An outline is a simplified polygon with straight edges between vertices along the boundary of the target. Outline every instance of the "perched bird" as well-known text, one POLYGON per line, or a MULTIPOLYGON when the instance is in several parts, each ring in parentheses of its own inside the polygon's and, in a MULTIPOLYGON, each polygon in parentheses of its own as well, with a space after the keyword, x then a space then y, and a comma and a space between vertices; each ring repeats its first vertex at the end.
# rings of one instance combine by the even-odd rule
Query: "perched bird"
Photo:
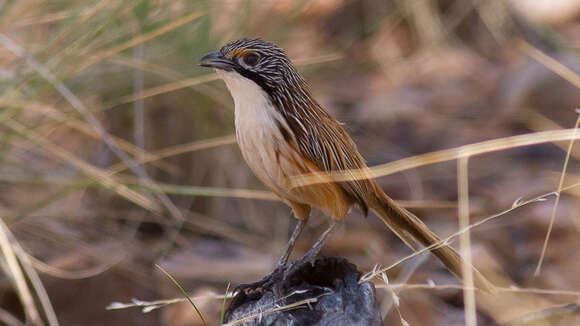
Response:
MULTIPOLYGON (((277 264, 278 268, 286 264, 295 242, 308 219, 312 207, 319 208, 332 219, 329 227, 304 257, 303 261, 315 259, 322 246, 337 224, 344 219, 353 206, 358 206, 366 217, 369 209, 373 210, 395 234, 414 250, 418 250, 421 246, 430 246, 440 241, 439 237, 434 233, 416 216, 396 203, 371 179, 336 182, 332 181, 299 187, 291 187, 291 178, 306 174, 334 171, 366 168, 365 161, 351 138, 339 123, 313 97, 307 83, 280 47, 260 39, 241 39, 223 46, 220 50, 204 56, 200 62, 201 66, 214 68, 227 85, 235 104, 235 124, 237 141, 243 157, 253 172, 270 190, 291 207, 298 222, 282 256, 277 264)), ((455 276, 461 276, 462 258, 451 246, 444 244, 431 250, 455 276)), ((474 268, 475 285, 482 290, 490 291, 494 287, 474 268)))

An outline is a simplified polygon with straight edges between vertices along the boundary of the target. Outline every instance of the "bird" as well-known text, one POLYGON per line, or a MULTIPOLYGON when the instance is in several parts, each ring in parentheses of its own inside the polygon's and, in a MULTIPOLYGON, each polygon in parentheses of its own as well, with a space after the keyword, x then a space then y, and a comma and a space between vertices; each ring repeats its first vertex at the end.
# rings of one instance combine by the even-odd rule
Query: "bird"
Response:
MULTIPOLYGON (((336 182, 332 180, 298 187, 292 184, 292 179, 298 176, 368 168, 355 143, 343 127, 313 96, 309 85, 296 68, 281 47, 258 38, 244 38, 227 43, 218 50, 202 57, 199 64, 203 67, 214 68, 217 74, 225 83, 234 101, 236 139, 242 155, 251 170, 281 201, 289 205, 298 222, 274 270, 279 270, 287 264, 297 239, 308 221, 312 208, 317 208, 330 218, 329 226, 304 256, 301 261, 311 261, 315 259, 325 242, 353 207, 358 207, 365 217, 371 209, 405 244, 415 251, 432 246, 431 251, 448 269, 460 279, 463 260, 459 253, 445 243, 415 215, 399 205, 385 193, 374 179, 351 180, 336 182)), ((487 292, 493 292, 494 285, 474 267, 470 266, 473 270, 475 287, 487 292)))

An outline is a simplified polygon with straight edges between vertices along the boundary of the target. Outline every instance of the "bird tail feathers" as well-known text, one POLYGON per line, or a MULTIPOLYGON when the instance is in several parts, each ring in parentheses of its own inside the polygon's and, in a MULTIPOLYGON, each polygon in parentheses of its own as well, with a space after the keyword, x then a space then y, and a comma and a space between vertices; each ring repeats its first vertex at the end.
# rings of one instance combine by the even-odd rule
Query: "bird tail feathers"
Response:
MULTIPOLYGON (((410 247, 416 251, 419 249, 419 245, 425 247, 433 246, 431 251, 447 268, 451 272, 460 279, 464 261, 458 252, 445 243, 441 243, 441 239, 433 232, 416 216, 407 210, 398 205, 379 188, 376 192, 376 201, 370 205, 370 206, 389 228, 403 241, 410 247)), ((496 290, 494 285, 489 281, 474 267, 470 266, 473 270, 473 277, 475 287, 487 293, 494 293, 496 290)))

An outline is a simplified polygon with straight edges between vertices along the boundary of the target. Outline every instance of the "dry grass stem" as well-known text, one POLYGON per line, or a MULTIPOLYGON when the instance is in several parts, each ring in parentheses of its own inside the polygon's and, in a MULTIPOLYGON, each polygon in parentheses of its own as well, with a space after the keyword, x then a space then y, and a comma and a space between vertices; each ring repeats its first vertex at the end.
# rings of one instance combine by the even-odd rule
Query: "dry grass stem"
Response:
POLYGON ((44 323, 41 317, 34 301, 34 297, 28 285, 27 278, 31 283, 39 299, 45 315, 50 326, 59 326, 58 320, 45 290, 35 270, 31 268, 27 257, 20 254, 22 251, 20 246, 7 226, 0 217, 0 249, 8 267, 8 271, 11 276, 21 300, 28 321, 36 325, 42 326, 44 323))
MULTIPOLYGON (((143 164, 155 162, 169 157, 197 151, 236 143, 235 134, 227 136, 203 140, 185 144, 165 148, 151 153, 143 152, 143 157, 135 162, 138 164, 143 164)), ((120 163, 110 168, 108 172, 112 175, 123 171, 128 168, 125 164, 120 163)))
POLYGON ((206 321, 203 315, 199 309, 195 304, 192 299, 187 293, 183 287, 177 282, 174 277, 159 265, 155 263, 155 267, 156 267, 172 281, 178 288, 182 293, 186 299, 194 309, 197 314, 201 319, 204 326, 208 326, 207 325, 206 321))
MULTIPOLYGON (((162 308, 168 305, 179 303, 187 301, 187 298, 179 297, 180 298, 166 299, 164 300, 146 301, 135 298, 131 299, 131 303, 112 302, 109 306, 106 307, 107 310, 119 310, 133 308, 142 308, 142 313, 148 313, 157 309, 162 308)), ((212 299, 221 300, 233 297, 233 293, 221 294, 208 293, 207 295, 191 297, 191 300, 197 301, 205 299, 212 299)))
POLYGON ((7 275, 10 275, 14 283, 23 306, 24 312, 28 320, 36 325, 44 325, 34 301, 32 293, 29 288, 25 277, 19 262, 19 260, 14 251, 13 246, 13 241, 10 240, 10 231, 0 218, 0 248, 7 266, 7 275))
MULTIPOLYGON (((549 192, 526 201, 521 201, 520 197, 513 203, 512 207, 501 212, 487 217, 471 224, 467 227, 456 232, 436 243, 430 246, 426 247, 400 259, 387 267, 374 270, 371 271, 362 276, 360 282, 364 282, 369 281, 374 278, 379 277, 381 273, 386 272, 406 261, 442 245, 448 244, 452 240, 457 237, 462 233, 484 224, 490 221, 513 211, 521 207, 523 207, 532 203, 541 202, 546 200, 551 196, 556 196, 556 192, 549 192)), ((580 182, 563 188, 562 191, 564 191, 575 188, 580 187, 580 182)))
POLYGON ((70 271, 52 266, 40 260, 26 252, 22 252, 22 255, 25 255, 33 267, 44 274, 49 275, 56 278, 73 280, 84 279, 94 277, 103 273, 120 263, 127 255, 123 253, 114 255, 109 261, 100 265, 82 270, 76 271, 70 271))
POLYGON ((463 157, 458 160, 458 204, 459 228, 467 231, 460 234, 460 252, 464 259, 462 265, 462 270, 461 270, 463 282, 465 283, 464 294, 465 318, 467 326, 477 326, 476 311, 475 294, 473 289, 474 285, 472 261, 471 244, 469 226, 469 208, 468 165, 469 157, 463 157))
POLYGON ((108 104, 105 107, 109 108, 147 98, 167 93, 181 89, 198 85, 209 82, 210 81, 217 80, 218 76, 214 73, 209 74, 191 78, 174 82, 163 85, 150 88, 136 94, 130 95, 123 97, 114 103, 108 104))
MULTIPOLYGON (((305 308, 309 307, 311 303, 315 303, 319 300, 317 299, 327 294, 323 294, 313 298, 311 298, 298 301, 291 304, 286 305, 278 307, 275 305, 271 308, 267 309, 263 311, 257 312, 248 316, 222 325, 223 326, 232 326, 242 324, 242 323, 256 319, 260 320, 260 319, 269 314, 280 311, 284 311, 301 308, 305 308)), ((292 295, 294 294, 289 294, 286 298, 292 295)))
MULTIPOLYGON (((455 289, 461 291, 465 290, 466 286, 458 284, 447 284, 443 285, 430 283, 421 284, 416 284, 404 283, 400 284, 396 283, 392 283, 385 287, 384 283, 378 280, 374 283, 376 288, 389 288, 401 291, 404 290, 442 290, 455 289)), ((498 293, 526 293, 547 295, 560 296, 580 297, 580 291, 558 290, 550 289, 528 288, 521 288, 513 286, 514 287, 496 287, 498 293)), ((470 290, 479 291, 479 289, 472 287, 470 290)))
POLYGON ((4 125, 21 135, 41 145, 40 149, 52 155, 73 166, 87 175, 95 179, 107 188, 112 190, 122 197, 152 212, 159 214, 161 210, 157 203, 152 201, 148 198, 132 190, 123 184, 116 182, 113 178, 97 168, 83 161, 64 149, 50 142, 41 136, 29 130, 21 124, 14 120, 10 119, 3 122, 4 125))
POLYGON ((168 80, 178 80, 184 78, 183 74, 163 66, 147 61, 144 59, 139 59, 135 57, 124 57, 120 55, 116 55, 106 60, 111 63, 128 67, 133 69, 137 69, 142 71, 151 73, 162 77, 168 80))
MULTIPOLYGON (((156 189, 155 184, 148 176, 144 169, 138 165, 123 151, 118 146, 111 137, 105 130, 99 121, 88 109, 76 95, 64 84, 57 79, 55 75, 42 66, 38 61, 27 53, 23 48, 6 36, 0 33, 0 42, 14 54, 24 59, 28 65, 32 68, 46 80, 77 110, 100 135, 103 141, 113 153, 114 153, 129 166, 131 170, 153 189, 156 189)), ((183 218, 181 212, 166 195, 160 192, 154 192, 154 194, 159 201, 168 211, 178 224, 183 222, 183 218)), ((160 213, 161 210, 151 204, 149 209, 160 213)), ((176 236, 177 229, 173 232, 172 239, 176 236)), ((74 158, 78 164, 81 160, 74 158)), ((67 155, 71 160, 73 155, 67 155)), ((51 148, 57 149, 55 145, 51 148)), ((47 141, 45 144, 51 145, 47 141)), ((61 149, 59 152, 64 153, 61 149)), ((14 120, 13 124, 17 123, 14 120)), ((123 191, 128 190, 123 188, 123 191)))
POLYGON ((576 87, 580 89, 580 76, 572 70, 556 60, 542 52, 527 42, 522 40, 520 44, 523 51, 558 75, 571 83, 576 87))
MULTIPOLYGON (((171 92, 185 88, 200 85, 218 79, 218 76, 214 73, 204 75, 178 81, 150 88, 136 94, 129 95, 121 98, 113 103, 106 104, 104 108, 111 108, 119 105, 133 102, 139 100, 171 92)), ((300 66, 309 65, 338 60, 342 59, 342 54, 329 54, 326 55, 295 60, 296 65, 300 66)))
MULTIPOLYGON (((551 130, 558 129, 563 130, 564 128, 552 120, 541 114, 537 112, 533 111, 526 111, 526 124, 531 130, 540 131, 551 130)), ((554 144, 565 152, 568 152, 568 145, 556 142, 552 144, 554 144)), ((573 151, 569 154, 580 161, 580 152, 575 152, 573 151)))
MULTIPOLYGON (((568 164, 569 160, 572 150, 575 138, 573 137, 570 141, 566 153, 566 155, 556 193, 556 196, 552 211, 548 228, 542 248, 539 260, 535 272, 536 277, 540 274, 543 261, 547 248, 548 243, 555 219, 560 196, 563 186, 568 164)), ((580 123, 580 110, 579 115, 576 121, 575 125, 574 130, 577 131, 580 123)), ((576 136, 576 131, 573 135, 576 136)))
POLYGON ((112 56, 120 52, 155 38, 161 35, 171 31, 183 25, 204 15, 206 12, 194 12, 171 22, 159 28, 148 33, 142 34, 135 37, 122 44, 95 54, 79 65, 77 72, 82 70, 104 59, 112 56))
POLYGON ((7 311, 1 308, 0 309, 0 322, 4 323, 7 326, 24 326, 24 323, 23 323, 7 311))
MULTIPOLYGON (((0 105, 11 108, 20 109, 20 108, 24 109, 28 112, 38 112, 54 120, 55 124, 44 124, 34 129, 55 129, 62 122, 66 126, 74 130, 98 140, 101 139, 100 134, 88 124, 80 120, 72 118, 51 106, 35 102, 18 102, 5 100, 0 102, 0 105)), ((142 160, 138 160, 139 165, 145 161, 150 162, 161 169, 170 173, 175 174, 178 172, 176 167, 165 162, 158 162, 160 159, 152 159, 150 156, 151 154, 144 150, 121 138, 111 135, 111 137, 121 149, 126 151, 136 156, 142 155, 146 158, 142 160)), ((210 148, 211 146, 206 147, 210 148)), ((122 164, 120 165, 127 166, 122 164)))
POLYGON ((342 182, 343 181, 360 180, 379 177, 427 165, 458 159, 462 157, 469 157, 502 150, 550 142, 578 139, 580 135, 576 133, 576 129, 567 129, 565 130, 556 130, 539 132, 496 139, 428 153, 410 157, 364 169, 357 169, 340 171, 329 173, 323 173, 303 175, 293 178, 292 182, 293 186, 297 187, 332 181, 342 182))

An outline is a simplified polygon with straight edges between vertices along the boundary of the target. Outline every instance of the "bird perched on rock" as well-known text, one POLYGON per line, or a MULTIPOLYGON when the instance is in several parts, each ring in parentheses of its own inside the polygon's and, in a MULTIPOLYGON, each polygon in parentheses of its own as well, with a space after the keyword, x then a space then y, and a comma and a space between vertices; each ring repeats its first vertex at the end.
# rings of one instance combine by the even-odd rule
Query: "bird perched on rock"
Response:
MULTIPOLYGON (((365 161, 351 138, 339 123, 313 98, 308 85, 281 48, 274 44, 258 39, 241 39, 225 45, 218 51, 208 54, 201 59, 201 66, 214 68, 227 85, 235 104, 235 122, 237 142, 245 161, 257 177, 284 202, 290 206, 298 222, 285 250, 278 263, 278 269, 286 264, 298 236, 307 222, 312 207, 318 208, 331 218, 330 226, 302 259, 311 260, 315 258, 326 240, 338 223, 343 220, 353 206, 358 206, 366 216, 369 209, 374 211, 396 235, 414 250, 440 242, 439 237, 434 233, 416 216, 400 206, 387 196, 374 180, 368 179, 336 182, 332 180, 320 183, 297 187, 291 185, 291 178, 307 174, 366 168, 365 161)), ((432 253, 455 275, 461 276, 462 257, 446 243, 431 249, 432 253)), ((482 290, 490 291, 494 287, 474 268, 475 285, 482 290)))

